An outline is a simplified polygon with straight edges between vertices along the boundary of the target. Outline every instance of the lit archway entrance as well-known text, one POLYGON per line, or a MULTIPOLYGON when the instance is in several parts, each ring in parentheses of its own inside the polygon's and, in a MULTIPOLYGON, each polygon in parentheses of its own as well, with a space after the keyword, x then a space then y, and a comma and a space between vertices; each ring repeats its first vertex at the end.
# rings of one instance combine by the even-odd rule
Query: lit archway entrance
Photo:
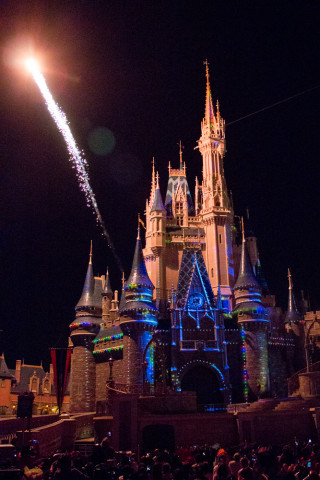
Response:
POLYGON ((215 406, 224 404, 224 398, 218 376, 214 371, 207 367, 202 365, 195 365, 186 372, 181 381, 181 389, 184 391, 194 391, 197 395, 197 403, 200 409, 207 410, 211 409, 208 405, 215 406))

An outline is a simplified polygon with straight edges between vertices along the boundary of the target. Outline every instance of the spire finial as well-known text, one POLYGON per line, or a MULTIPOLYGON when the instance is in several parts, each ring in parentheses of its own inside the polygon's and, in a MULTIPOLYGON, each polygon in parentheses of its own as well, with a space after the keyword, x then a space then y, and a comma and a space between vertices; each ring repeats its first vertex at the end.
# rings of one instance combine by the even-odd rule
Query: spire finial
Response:
POLYGON ((153 155, 152 164, 152 186, 154 186, 155 182, 155 159, 153 155))
POLYGON ((289 290, 292 290, 292 277, 291 272, 289 267, 288 269, 288 276, 289 286, 289 290))
POLYGON ((245 241, 245 235, 244 224, 243 217, 241 217, 241 223, 242 239, 243 244, 245 241))
POLYGON ((92 239, 90 245, 89 261, 89 265, 92 265, 92 239))
POLYGON ((206 69, 206 73, 207 85, 209 85, 209 63, 206 58, 205 61, 202 63, 205 65, 206 69))
POLYGON ((156 188, 159 189, 160 188, 159 185, 159 174, 157 171, 156 178, 156 188))
POLYGON ((124 289, 125 281, 125 276, 123 271, 122 273, 122 289, 124 289))
POLYGON ((137 236, 137 240, 140 240, 140 224, 141 220, 140 217, 140 213, 138 213, 138 227, 137 236))
POLYGON ((183 168, 182 153, 183 148, 184 148, 180 139, 178 146, 179 144, 179 149, 180 165, 180 170, 184 169, 183 168))
POLYGON ((213 108, 211 92, 209 76, 209 64, 207 60, 207 59, 203 62, 206 68, 206 92, 205 113, 205 117, 204 119, 205 125, 211 129, 213 125, 214 125, 216 121, 214 113, 214 108, 213 108))

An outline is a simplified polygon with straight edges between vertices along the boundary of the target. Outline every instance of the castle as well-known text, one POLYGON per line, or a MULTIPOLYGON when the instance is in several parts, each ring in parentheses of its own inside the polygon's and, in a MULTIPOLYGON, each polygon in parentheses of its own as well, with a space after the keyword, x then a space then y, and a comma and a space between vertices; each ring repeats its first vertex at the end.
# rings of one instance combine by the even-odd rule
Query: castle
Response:
POLYGON ((294 301, 290 274, 288 311, 284 317, 269 291, 261 269, 257 241, 248 224, 241 225, 234 213, 233 203, 227 189, 223 162, 226 149, 225 138, 225 122, 221 115, 218 101, 215 108, 211 93, 208 65, 206 63, 206 87, 205 112, 197 147, 203 159, 202 182, 196 178, 193 200, 189 187, 181 146, 179 168, 169 167, 169 177, 164 203, 159 186, 159 177, 153 164, 150 197, 146 200, 145 225, 145 244, 143 249, 139 222, 131 273, 123 285, 120 299, 117 291, 112 291, 109 276, 94 277, 92 261, 92 249, 82 294, 75 308, 75 319, 70 326, 70 344, 73 348, 70 388, 70 408, 71 412, 102 411, 107 401, 106 381, 112 380, 113 389, 120 392, 143 394, 153 394, 160 390, 164 392, 196 391, 198 404, 205 411, 211 411, 232 402, 250 401, 267 394, 287 396, 286 379, 304 365, 300 317, 294 301))

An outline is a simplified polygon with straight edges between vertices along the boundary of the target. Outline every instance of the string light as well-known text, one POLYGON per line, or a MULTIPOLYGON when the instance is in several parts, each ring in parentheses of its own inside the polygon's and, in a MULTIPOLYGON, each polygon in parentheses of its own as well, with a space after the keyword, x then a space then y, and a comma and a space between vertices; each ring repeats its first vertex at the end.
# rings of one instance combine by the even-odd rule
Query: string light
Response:
POLYGON ((242 354, 243 372, 243 381, 244 395, 245 401, 247 404, 248 400, 248 375, 246 363, 246 352, 245 339, 246 335, 244 330, 242 327, 241 330, 242 346, 241 350, 242 354))
POLYGON ((101 354, 107 352, 118 351, 123 350, 123 345, 119 346, 117 346, 108 348, 103 350, 99 350, 93 351, 93 354, 101 354))
POLYGON ((123 333, 120 333, 122 334, 113 335, 97 339, 93 340, 93 343, 100 343, 100 342, 116 340, 121 339, 123 337, 123 333))

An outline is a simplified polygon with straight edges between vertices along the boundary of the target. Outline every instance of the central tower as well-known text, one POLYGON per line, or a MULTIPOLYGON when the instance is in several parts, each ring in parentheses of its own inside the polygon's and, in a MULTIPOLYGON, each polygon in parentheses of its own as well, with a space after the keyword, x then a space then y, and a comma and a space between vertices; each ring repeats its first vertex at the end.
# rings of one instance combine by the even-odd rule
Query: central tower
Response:
POLYGON ((218 100, 214 111, 210 85, 208 64, 206 60, 206 91, 205 114, 201 126, 201 136, 198 142, 198 147, 203 159, 203 181, 199 188, 202 193, 200 214, 205 232, 206 244, 205 260, 209 275, 211 285, 215 294, 216 294, 220 285, 222 296, 230 301, 234 279, 234 273, 232 247, 232 237, 233 211, 228 194, 224 173, 223 160, 225 153, 225 122, 220 113, 218 100))

